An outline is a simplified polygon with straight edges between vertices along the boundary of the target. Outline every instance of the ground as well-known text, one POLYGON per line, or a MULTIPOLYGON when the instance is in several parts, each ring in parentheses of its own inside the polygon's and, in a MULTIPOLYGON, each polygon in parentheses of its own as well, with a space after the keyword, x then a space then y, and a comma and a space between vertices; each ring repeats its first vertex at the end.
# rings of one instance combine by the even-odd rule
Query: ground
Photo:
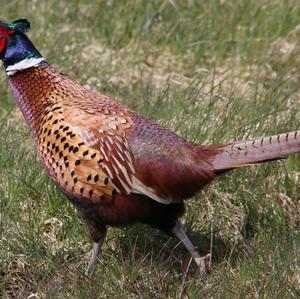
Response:
MULTIPOLYGON (((201 253, 212 253, 210 264, 211 275, 203 282, 182 245, 157 231, 141 225, 123 229, 110 229, 95 274, 91 280, 84 275, 91 247, 87 232, 71 205, 48 178, 37 157, 29 131, 12 97, 4 72, 0 76, 0 298, 202 298, 300 298, 300 158, 297 154, 286 160, 235 171, 224 176, 187 202, 187 212, 183 219, 184 226, 201 253)), ((205 144, 220 143, 300 129, 300 17, 300 2, 296 0, 246 0, 240 1, 228 0, 197 1, 189 0, 142 1, 92 0, 78 1, 0 1, 0 19, 28 18, 33 26, 29 36, 41 52, 53 66, 90 88, 115 97, 128 106, 191 140, 205 144)))

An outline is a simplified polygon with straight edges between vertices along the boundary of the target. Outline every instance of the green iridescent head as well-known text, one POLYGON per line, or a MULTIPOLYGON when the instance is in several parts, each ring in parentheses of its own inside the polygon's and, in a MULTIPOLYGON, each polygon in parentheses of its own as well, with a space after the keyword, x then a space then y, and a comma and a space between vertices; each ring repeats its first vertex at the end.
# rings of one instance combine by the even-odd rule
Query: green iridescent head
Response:
POLYGON ((30 67, 31 68, 34 62, 34 66, 45 60, 27 36, 25 32, 28 32, 30 28, 30 23, 25 19, 20 19, 11 23, 4 21, 0 21, 0 57, 6 70, 7 74, 13 74, 21 69, 20 68, 24 69, 30 67), (18 64, 21 62, 22 60, 22 64, 18 64))
POLYGON ((9 35, 19 32, 25 33, 25 32, 29 31, 30 27, 30 23, 25 19, 20 19, 10 23, 4 21, 0 21, 0 55, 3 50, 4 50, 7 43, 7 39, 9 36, 9 35))
POLYGON ((4 21, 0 21, 0 27, 2 27, 2 30, 5 31, 13 30, 13 31, 28 32, 30 28, 30 24, 28 20, 24 19, 19 19, 17 20, 16 20, 11 23, 6 22, 4 21))

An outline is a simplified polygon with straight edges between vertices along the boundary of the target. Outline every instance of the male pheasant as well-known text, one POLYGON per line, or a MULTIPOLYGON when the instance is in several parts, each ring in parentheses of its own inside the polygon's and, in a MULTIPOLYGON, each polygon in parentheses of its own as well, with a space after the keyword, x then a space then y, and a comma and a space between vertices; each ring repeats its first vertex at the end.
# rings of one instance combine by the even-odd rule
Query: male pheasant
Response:
POLYGON ((187 141, 169 130, 139 115, 123 105, 106 96, 87 89, 51 67, 36 49, 25 34, 30 28, 29 21, 21 19, 12 23, 0 22, 0 53, 12 91, 20 108, 32 131, 38 152, 46 170, 57 186, 75 206, 86 223, 94 244, 93 252, 86 272, 91 274, 95 267, 97 255, 105 237, 107 226, 123 226, 139 222, 148 224, 180 239, 203 272, 205 268, 205 257, 200 256, 185 233, 179 221, 180 216, 184 213, 184 199, 191 197, 220 174, 231 169, 281 158, 300 151, 300 131, 269 137, 222 145, 204 146, 187 141))

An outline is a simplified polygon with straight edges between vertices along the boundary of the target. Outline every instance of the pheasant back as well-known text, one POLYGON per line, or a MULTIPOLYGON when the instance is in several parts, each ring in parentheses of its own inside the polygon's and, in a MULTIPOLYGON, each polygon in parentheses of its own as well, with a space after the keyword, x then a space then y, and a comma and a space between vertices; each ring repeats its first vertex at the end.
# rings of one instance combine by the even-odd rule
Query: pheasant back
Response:
POLYGON ((114 194, 130 195, 132 193, 142 194, 160 202, 177 202, 193 194, 202 186, 210 181, 215 176, 209 164, 203 157, 211 152, 202 150, 202 160, 199 147, 186 141, 170 131, 159 126, 133 112, 125 106, 114 101, 107 97, 88 90, 45 64, 44 66, 28 71, 21 72, 10 78, 10 82, 22 111, 32 129, 39 153, 49 174, 64 193, 79 201, 98 203, 106 197, 112 198, 114 194), (173 177, 178 177, 177 181, 169 179, 173 177), (178 174, 178 170, 184 174, 178 174))

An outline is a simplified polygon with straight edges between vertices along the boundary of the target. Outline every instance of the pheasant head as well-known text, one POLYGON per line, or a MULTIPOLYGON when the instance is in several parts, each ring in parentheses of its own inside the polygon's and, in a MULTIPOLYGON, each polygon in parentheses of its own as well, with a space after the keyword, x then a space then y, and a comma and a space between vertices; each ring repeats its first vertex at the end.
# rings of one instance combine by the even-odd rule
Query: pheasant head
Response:
POLYGON ((25 69, 30 67, 35 66, 45 60, 42 56, 34 46, 25 33, 30 30, 30 23, 25 19, 21 19, 15 21, 11 23, 0 21, 0 57, 2 60, 5 68, 8 75, 12 75, 20 69, 25 69))

